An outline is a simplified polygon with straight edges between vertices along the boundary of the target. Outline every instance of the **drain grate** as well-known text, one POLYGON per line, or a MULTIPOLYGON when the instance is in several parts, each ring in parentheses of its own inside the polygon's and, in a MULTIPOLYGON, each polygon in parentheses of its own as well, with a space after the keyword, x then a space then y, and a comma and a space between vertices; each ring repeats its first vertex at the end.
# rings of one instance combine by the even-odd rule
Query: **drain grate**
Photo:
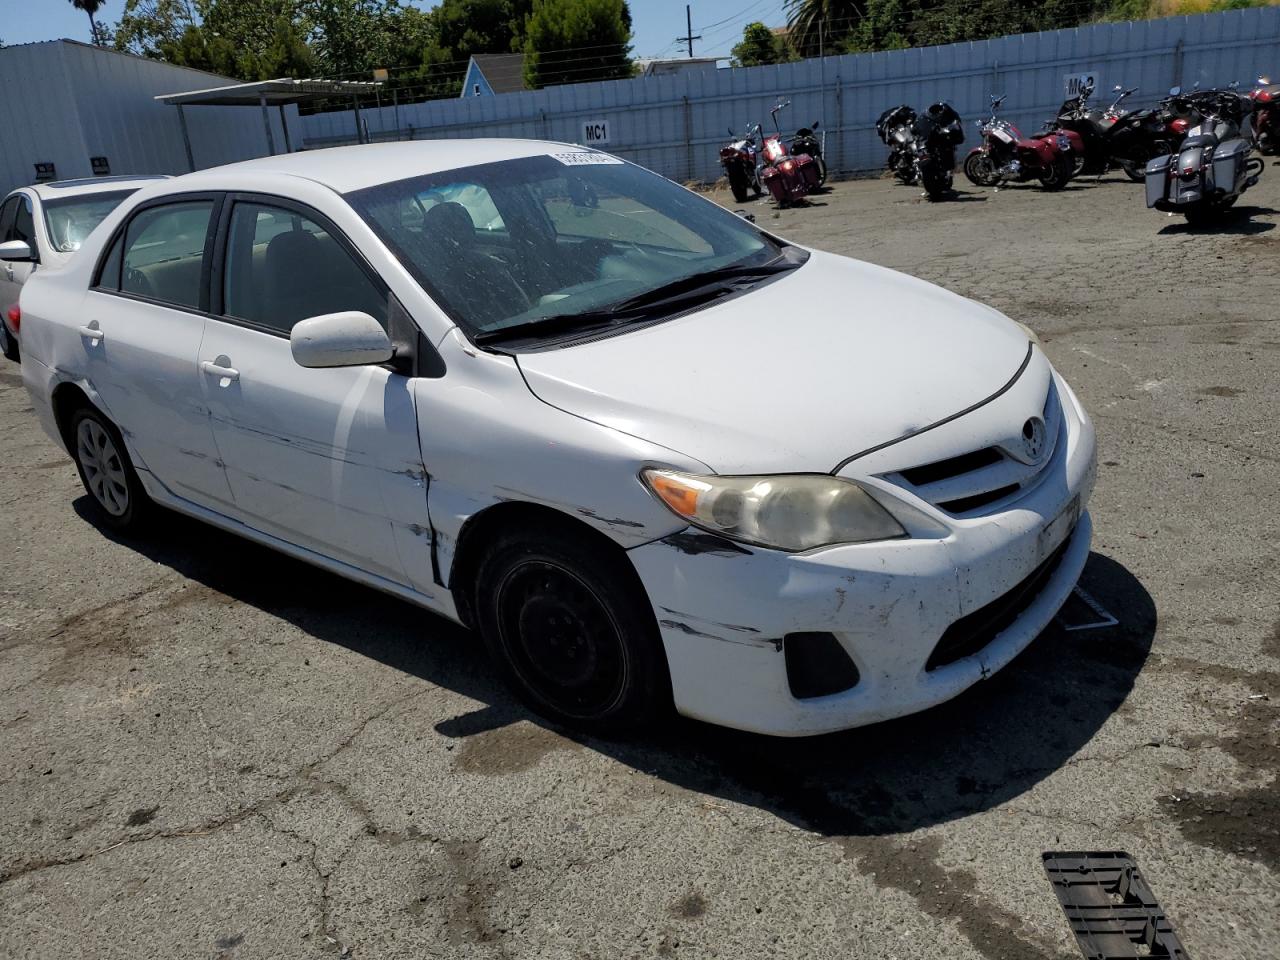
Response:
POLYGON ((1128 960, 1132 958, 1169 958, 1173 960, 1189 960, 1186 952, 1132 858, 1124 852, 1046 852, 1042 856, 1045 871, 1061 904, 1084 956, 1089 960, 1128 960))

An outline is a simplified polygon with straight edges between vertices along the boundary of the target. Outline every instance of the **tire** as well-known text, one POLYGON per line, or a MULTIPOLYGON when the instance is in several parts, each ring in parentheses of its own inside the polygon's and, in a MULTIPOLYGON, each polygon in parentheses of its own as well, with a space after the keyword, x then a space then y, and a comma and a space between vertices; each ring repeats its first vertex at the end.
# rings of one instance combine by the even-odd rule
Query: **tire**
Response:
POLYGON ((825 186, 828 175, 828 170, 824 157, 818 156, 813 159, 817 165, 819 179, 818 180, 819 187, 825 186))
POLYGON ((68 433, 71 450, 80 478, 92 504, 97 519, 102 525, 119 532, 137 532, 145 525, 153 506, 133 467, 123 440, 117 428, 93 407, 81 406, 72 416, 68 433))
POLYGON ((748 184, 746 174, 739 168, 733 167, 728 170, 728 177, 731 190, 734 198, 736 202, 741 203, 747 202, 748 198, 748 184))
POLYGON ((973 184, 979 186, 994 186, 998 184, 999 178, 996 174, 989 154, 976 150, 970 153, 964 161, 963 170, 965 177, 973 184))
POLYGON ((629 730, 661 716, 670 702, 670 679, 652 608, 631 565, 607 545, 559 529, 554 525, 542 525, 504 535, 491 546, 477 568, 473 601, 477 625, 491 657, 511 687, 533 710, 557 722, 599 733, 629 730))
POLYGON ((1145 182, 1145 163, 1140 167, 1131 159, 1126 161, 1121 161, 1121 168, 1130 181, 1135 182, 1145 182))
POLYGON ((1053 192, 1063 189, 1073 176, 1075 161, 1070 155, 1059 155, 1051 165, 1048 171, 1039 178, 1042 188, 1046 191, 1053 192))
POLYGON ((21 357, 20 348, 17 340, 0 319, 0 350, 5 358, 15 363, 21 363, 21 357))

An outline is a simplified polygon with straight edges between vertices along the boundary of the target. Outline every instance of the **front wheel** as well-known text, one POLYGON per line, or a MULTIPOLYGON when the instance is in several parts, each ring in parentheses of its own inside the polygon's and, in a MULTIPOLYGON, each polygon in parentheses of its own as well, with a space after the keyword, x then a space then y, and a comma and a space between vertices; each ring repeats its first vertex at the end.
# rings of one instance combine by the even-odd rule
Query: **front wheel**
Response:
POLYGON ((828 175, 828 169, 825 160, 822 156, 815 156, 813 159, 817 166, 818 174, 818 182, 819 186, 825 185, 828 175))
POLYGON ((963 171, 967 179, 972 183, 978 186, 996 186, 999 182, 999 177, 989 153, 981 150, 975 150, 966 157, 964 162, 963 171))
POLYGON ((478 626, 490 654, 514 690, 536 711, 562 723, 603 731, 632 728, 658 715, 670 696, 670 682, 653 612, 632 566, 607 545, 548 525, 507 534, 491 547, 479 565, 474 600, 478 626))
POLYGON ((1046 172, 1040 175, 1039 179, 1043 189, 1051 192, 1063 189, 1073 176, 1075 165, 1075 159, 1069 155, 1059 155, 1052 162, 1046 172))
POLYGON ((727 172, 731 191, 736 202, 743 203, 748 200, 748 181, 745 172, 740 168, 735 166, 729 168, 727 172))
POLYGON ((105 526, 118 531, 135 531, 143 525, 150 511, 151 503, 133 467, 119 430, 93 407, 82 407, 73 414, 70 426, 71 452, 84 488, 89 494, 98 518, 105 526))

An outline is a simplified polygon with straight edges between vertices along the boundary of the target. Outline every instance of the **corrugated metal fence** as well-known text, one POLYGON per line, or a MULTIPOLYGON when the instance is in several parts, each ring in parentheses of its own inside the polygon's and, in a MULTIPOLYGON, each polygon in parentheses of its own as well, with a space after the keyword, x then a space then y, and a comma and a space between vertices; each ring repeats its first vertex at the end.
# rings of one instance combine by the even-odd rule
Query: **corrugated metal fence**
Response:
MULTIPOLYGON (((438 101, 360 111, 371 140, 510 136, 583 143, 585 123, 606 120, 610 136, 605 149, 677 180, 713 180, 719 176, 717 148, 727 137, 727 126, 741 131, 751 122, 769 123, 768 110, 782 96, 793 101, 780 120, 785 133, 819 118, 828 134, 827 151, 831 167, 845 173, 880 167, 885 151, 874 131, 874 121, 886 107, 905 102, 919 108, 942 98, 952 103, 965 119, 967 139, 974 140, 973 120, 986 115, 990 93, 1008 93, 1002 114, 1026 130, 1037 129, 1063 102, 1065 76, 1086 73, 1096 76, 1099 100, 1114 83, 1140 87, 1133 103, 1158 101, 1171 85, 1221 85, 1237 79, 1244 88, 1260 73, 1280 73, 1280 6, 1184 17, 1107 24, 952 45, 825 58, 773 66, 692 72, 680 75, 554 87, 539 91, 438 101)), ((355 142, 355 129, 350 112, 300 117, 306 147, 355 142)))

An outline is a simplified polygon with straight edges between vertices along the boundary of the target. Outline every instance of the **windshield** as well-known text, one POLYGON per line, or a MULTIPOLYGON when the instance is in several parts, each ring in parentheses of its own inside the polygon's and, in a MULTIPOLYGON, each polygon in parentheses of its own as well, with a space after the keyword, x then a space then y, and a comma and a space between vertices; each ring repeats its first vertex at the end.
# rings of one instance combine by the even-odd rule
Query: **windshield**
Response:
POLYGON ((127 197, 135 192, 136 188, 117 191, 91 194, 43 201, 45 221, 52 248, 58 252, 69 253, 78 250, 81 244, 99 223, 127 197))
POLYGON ((488 334, 511 326, 538 332, 541 320, 557 320, 544 328, 547 335, 568 316, 595 314, 681 281, 727 268, 765 264, 778 258, 782 246, 732 214, 653 173, 603 154, 567 150, 564 154, 538 156, 475 166, 389 183, 347 194, 347 199, 429 293, 469 335, 488 334))

